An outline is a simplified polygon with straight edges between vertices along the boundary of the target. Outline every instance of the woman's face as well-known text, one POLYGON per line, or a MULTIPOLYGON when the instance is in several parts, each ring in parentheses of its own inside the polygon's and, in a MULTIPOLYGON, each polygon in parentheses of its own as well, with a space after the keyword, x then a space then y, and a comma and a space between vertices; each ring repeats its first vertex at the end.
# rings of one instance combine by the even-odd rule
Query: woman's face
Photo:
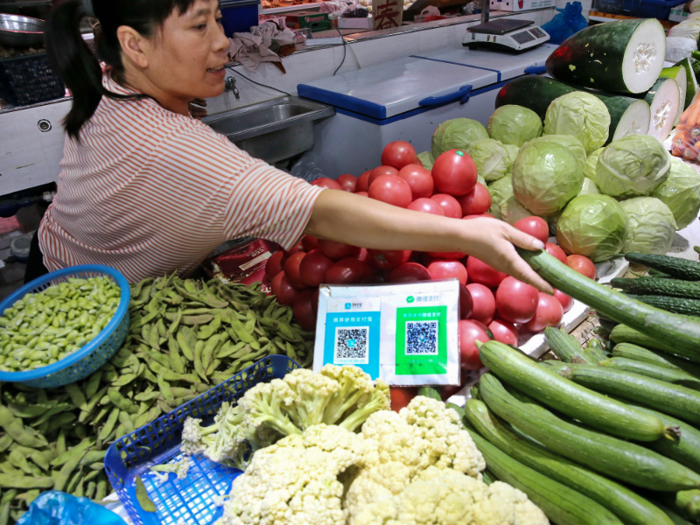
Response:
POLYGON ((162 27, 152 38, 143 40, 139 44, 142 62, 137 59, 135 63, 140 74, 144 75, 149 86, 145 91, 159 99, 163 97, 170 99, 191 100, 195 98, 209 98, 219 96, 223 92, 225 73, 224 66, 228 61, 227 50, 229 43, 220 23, 221 14, 219 8, 218 0, 197 0, 187 12, 181 14, 176 10, 165 21, 162 27))

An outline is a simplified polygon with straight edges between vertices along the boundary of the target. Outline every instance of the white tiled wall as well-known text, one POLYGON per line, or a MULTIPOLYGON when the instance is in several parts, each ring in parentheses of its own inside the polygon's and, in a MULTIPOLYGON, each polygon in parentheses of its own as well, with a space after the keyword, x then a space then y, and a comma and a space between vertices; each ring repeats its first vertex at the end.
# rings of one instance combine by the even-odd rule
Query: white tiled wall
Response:
MULTIPOLYGON (((339 73, 350 71, 415 54, 430 52, 438 49, 461 46, 467 26, 479 22, 475 21, 468 24, 458 24, 380 38, 356 41, 346 46, 347 57, 339 73)), ((343 53, 342 45, 299 53, 283 58, 286 74, 271 64, 262 64, 255 73, 248 71, 240 65, 234 70, 257 82, 294 94, 298 84, 330 76, 342 61, 343 53)), ((235 74, 227 74, 236 77, 240 96, 238 100, 229 92, 208 101, 209 115, 279 97, 284 95, 274 90, 255 85, 235 74)), ((553 8, 516 14, 517 18, 531 20, 540 25, 550 20, 554 13, 553 8)))

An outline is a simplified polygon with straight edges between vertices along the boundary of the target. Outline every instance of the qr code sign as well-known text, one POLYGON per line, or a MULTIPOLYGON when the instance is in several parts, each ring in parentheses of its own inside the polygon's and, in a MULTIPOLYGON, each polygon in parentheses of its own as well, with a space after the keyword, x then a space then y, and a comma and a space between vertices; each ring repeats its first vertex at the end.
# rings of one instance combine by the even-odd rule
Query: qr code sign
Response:
POLYGON ((423 321, 421 322, 406 322, 406 338, 405 355, 438 355, 438 321, 423 321))
POLYGON ((368 350, 369 332, 369 327, 353 327, 341 328, 336 328, 335 349, 334 364, 369 364, 368 350))

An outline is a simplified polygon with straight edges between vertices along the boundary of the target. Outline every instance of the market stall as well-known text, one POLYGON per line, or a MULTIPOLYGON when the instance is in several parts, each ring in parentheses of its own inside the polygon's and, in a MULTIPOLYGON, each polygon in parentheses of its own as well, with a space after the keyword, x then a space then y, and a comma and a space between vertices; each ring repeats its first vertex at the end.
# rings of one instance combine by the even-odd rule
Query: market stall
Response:
MULTIPOLYGON (((365 103, 361 109, 394 108, 399 116, 432 95, 435 107, 450 107, 460 71, 479 87, 490 85, 488 77, 508 71, 483 122, 452 113, 434 123, 415 144, 397 140, 382 147, 362 174, 318 178, 311 184, 416 211, 463 220, 500 219, 540 240, 545 249, 518 253, 556 291, 550 296, 464 253, 369 249, 305 236, 289 251, 262 240, 242 244, 205 261, 211 278, 197 279, 168 274, 130 283, 115 269, 97 265, 70 267, 31 283, 0 303, 0 524, 12 523, 50 503, 66 510, 72 502, 52 490, 104 504, 123 518, 145 524, 350 523, 527 524, 683 524, 700 520, 699 280, 700 184, 695 146, 686 144, 696 131, 695 72, 689 58, 664 68, 665 34, 657 20, 644 20, 589 27, 540 58, 552 78, 523 74, 522 64, 489 72, 479 52, 465 52, 463 61, 440 54, 402 61, 405 71, 421 71, 426 63, 456 76, 432 93, 424 85, 408 84, 404 100, 365 103), (599 333, 584 346, 568 333, 593 313, 599 333)), ((358 104, 357 86, 344 78, 307 85, 309 95, 333 94, 341 104, 358 104)))

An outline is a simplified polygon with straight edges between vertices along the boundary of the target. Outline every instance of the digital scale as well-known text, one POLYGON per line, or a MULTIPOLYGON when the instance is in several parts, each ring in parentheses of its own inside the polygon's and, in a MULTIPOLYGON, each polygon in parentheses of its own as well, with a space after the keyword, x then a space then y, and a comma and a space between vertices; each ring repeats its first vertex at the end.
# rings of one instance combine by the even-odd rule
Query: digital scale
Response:
POLYGON ((549 41, 550 37, 548 33, 531 21, 506 18, 489 21, 490 5, 489 0, 482 0, 481 13, 481 23, 467 29, 467 34, 463 42, 463 46, 471 48, 486 48, 517 53, 537 46, 549 41))

